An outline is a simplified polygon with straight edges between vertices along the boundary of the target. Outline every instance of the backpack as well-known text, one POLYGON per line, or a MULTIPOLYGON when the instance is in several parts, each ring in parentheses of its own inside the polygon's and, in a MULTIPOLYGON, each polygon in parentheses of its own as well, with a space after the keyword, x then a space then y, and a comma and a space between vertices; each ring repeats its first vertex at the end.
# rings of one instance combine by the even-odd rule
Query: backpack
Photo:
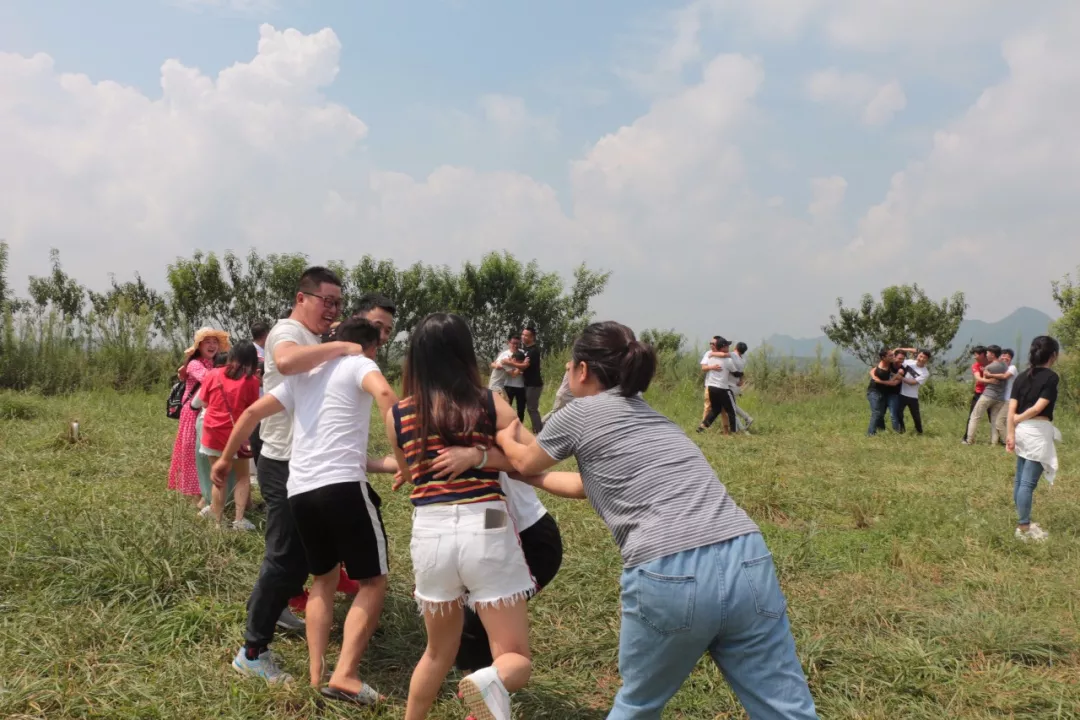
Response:
POLYGON ((166 411, 167 417, 174 420, 179 420, 183 406, 189 402, 198 393, 201 383, 197 382, 194 386, 190 395, 185 400, 184 395, 186 381, 178 381, 172 386, 167 400, 166 411))

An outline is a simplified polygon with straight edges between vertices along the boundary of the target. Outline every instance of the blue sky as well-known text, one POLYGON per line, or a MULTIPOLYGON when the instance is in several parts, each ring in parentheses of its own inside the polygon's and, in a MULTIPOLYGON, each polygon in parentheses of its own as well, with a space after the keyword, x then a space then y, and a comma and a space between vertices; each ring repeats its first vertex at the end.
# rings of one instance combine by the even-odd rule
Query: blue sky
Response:
POLYGON ((0 235, 12 243, 13 279, 44 271, 50 245, 92 286, 136 272, 158 281, 169 258, 201 249, 305 250, 316 260, 374 255, 455 264, 503 248, 564 272, 581 262, 615 272, 599 312, 637 326, 675 327, 694 338, 721 333, 754 340, 773 332, 815 336, 840 295, 852 301, 889 283, 917 281, 937 297, 965 290, 973 317, 994 320, 1022 304, 1052 310, 1048 284, 1080 261, 1071 238, 1080 170, 1075 158, 1080 20, 1072 2, 1041 0, 1021 7, 964 0, 847 0, 504 2, 489 0, 366 1, 318 0, 103 0, 96 2, 9 0, 0 7, 0 98, 0 162, 0 235), (1008 254, 1035 241, 1040 251, 1024 256, 1020 274, 1008 254))

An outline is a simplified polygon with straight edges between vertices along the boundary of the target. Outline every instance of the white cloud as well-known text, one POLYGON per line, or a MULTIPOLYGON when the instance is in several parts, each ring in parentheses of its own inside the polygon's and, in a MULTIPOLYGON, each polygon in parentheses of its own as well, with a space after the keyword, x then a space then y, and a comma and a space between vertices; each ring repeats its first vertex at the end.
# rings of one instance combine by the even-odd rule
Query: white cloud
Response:
POLYGON ((820 220, 832 217, 843 202, 846 192, 848 183, 843 177, 837 176, 815 178, 811 180, 812 200, 808 207, 808 212, 816 219, 820 220))
POLYGON ((858 235, 850 246, 849 263, 866 271, 888 265, 935 279, 944 292, 962 287, 979 306, 1006 312, 1027 298, 1046 296, 1048 282, 1076 261, 1075 229, 1080 223, 1080 130, 1075 121, 1080 112, 1080 8, 1073 7, 1035 28, 1014 34, 1001 47, 1009 72, 1002 81, 987 89, 963 115, 937 132, 930 153, 895 175, 885 200, 869 209, 860 222, 858 235))
POLYGON ((880 83, 865 73, 844 73, 834 68, 830 68, 813 73, 805 80, 805 91, 808 97, 817 102, 835 105, 858 114, 864 124, 871 125, 880 125, 888 123, 896 113, 906 107, 906 97, 899 83, 895 80, 884 83, 880 83))
POLYGON ((478 102, 483 119, 493 127, 500 139, 517 141, 526 140, 533 142, 538 139, 552 141, 557 135, 557 127, 553 118, 536 115, 529 111, 523 98, 517 96, 498 94, 482 95, 478 102))

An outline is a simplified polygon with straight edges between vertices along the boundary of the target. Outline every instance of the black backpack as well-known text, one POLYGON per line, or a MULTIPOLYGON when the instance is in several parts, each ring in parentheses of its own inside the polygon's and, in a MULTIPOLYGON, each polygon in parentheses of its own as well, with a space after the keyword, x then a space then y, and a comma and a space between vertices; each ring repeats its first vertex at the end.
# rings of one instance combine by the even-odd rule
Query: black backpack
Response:
POLYGON ((184 394, 186 383, 185 381, 178 381, 171 388, 167 401, 166 414, 170 419, 179 420, 183 406, 189 402, 198 393, 201 383, 196 382, 190 394, 185 401, 184 394))

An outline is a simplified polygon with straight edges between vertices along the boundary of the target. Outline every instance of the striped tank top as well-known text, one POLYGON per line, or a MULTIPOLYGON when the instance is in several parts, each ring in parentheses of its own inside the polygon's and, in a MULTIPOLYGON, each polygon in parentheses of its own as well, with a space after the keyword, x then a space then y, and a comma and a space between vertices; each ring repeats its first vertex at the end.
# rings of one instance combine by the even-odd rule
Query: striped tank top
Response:
MULTIPOLYGON (((500 471, 488 468, 467 470, 452 481, 445 478, 435 479, 430 468, 432 462, 438 455, 438 450, 448 446, 436 432, 427 437, 426 450, 422 458, 418 419, 413 398, 406 398, 393 407, 393 415, 398 443, 405 456, 414 484, 410 499, 414 506, 438 504, 460 504, 485 502, 502 499, 504 494, 499 481, 500 471)), ((474 447, 480 445, 491 448, 494 444, 496 412, 491 391, 486 391, 485 411, 476 427, 471 433, 453 435, 450 446, 474 447)))

